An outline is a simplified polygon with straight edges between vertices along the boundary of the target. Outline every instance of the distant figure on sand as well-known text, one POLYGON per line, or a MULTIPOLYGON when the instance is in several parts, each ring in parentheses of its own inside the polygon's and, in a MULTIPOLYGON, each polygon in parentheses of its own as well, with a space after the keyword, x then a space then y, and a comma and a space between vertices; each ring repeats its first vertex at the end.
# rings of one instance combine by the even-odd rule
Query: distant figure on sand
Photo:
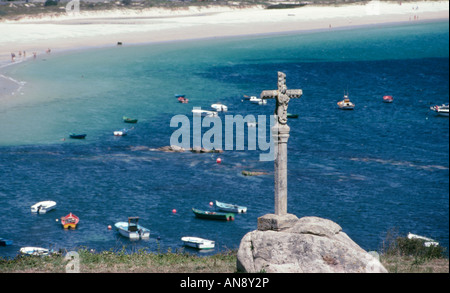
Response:
POLYGON ((46 52, 48 55, 51 51, 49 47, 46 51, 46 52))
POLYGON ((11 53, 11 59, 13 63, 15 60, 15 53, 11 53))
POLYGON ((34 52, 31 54, 33 54, 33 58, 36 59, 36 54, 38 53, 34 52))

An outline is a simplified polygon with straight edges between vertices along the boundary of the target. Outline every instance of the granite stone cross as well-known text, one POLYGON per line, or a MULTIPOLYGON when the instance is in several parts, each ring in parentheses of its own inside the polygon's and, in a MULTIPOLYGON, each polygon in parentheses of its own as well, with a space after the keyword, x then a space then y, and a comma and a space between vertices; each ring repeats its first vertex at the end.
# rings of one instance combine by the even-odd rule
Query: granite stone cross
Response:
POLYGON ((287 110, 290 99, 295 98, 299 98, 303 95, 301 89, 288 90, 286 86, 286 75, 282 72, 278 72, 278 90, 266 90, 261 92, 260 99, 276 99, 276 106, 274 114, 275 120, 275 124, 272 128, 272 135, 274 139, 276 154, 274 162, 275 176, 274 180, 275 186, 275 214, 269 214, 258 219, 258 229, 263 230, 271 229, 278 230, 285 228, 289 223, 298 218, 287 213, 287 144, 290 129, 287 123, 287 110))
POLYGON ((302 95, 302 90, 300 89, 288 90, 286 86, 286 75, 282 72, 278 72, 278 90, 266 90, 261 92, 260 97, 262 99, 276 99, 276 106, 274 114, 277 116, 277 122, 282 125, 286 125, 287 121, 287 111, 289 100, 292 98, 300 98, 302 95))

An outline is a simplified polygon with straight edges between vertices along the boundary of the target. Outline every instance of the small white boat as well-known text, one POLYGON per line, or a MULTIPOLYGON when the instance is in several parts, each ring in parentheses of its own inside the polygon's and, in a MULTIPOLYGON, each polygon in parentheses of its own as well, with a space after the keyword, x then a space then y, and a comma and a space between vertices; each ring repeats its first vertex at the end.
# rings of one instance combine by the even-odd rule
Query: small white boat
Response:
POLYGON ((41 256, 45 256, 50 254, 52 252, 48 249, 47 249, 39 247, 23 247, 21 248, 20 249, 20 253, 23 255, 41 256))
POLYGON ((201 238, 197 237, 186 236, 181 238, 181 239, 184 243, 184 245, 190 247, 198 249, 213 249, 215 245, 215 243, 214 241, 201 238))
POLYGON ((224 112, 228 110, 228 107, 227 106, 220 103, 215 103, 217 104, 212 104, 211 107, 212 108, 216 110, 217 111, 224 111, 224 112))
POLYGON ((429 108, 434 111, 440 116, 444 116, 448 117, 449 115, 449 103, 438 106, 440 105, 436 105, 429 108))
POLYGON ((130 239, 135 240, 144 239, 148 239, 150 235, 150 230, 146 228, 139 225, 138 224, 139 217, 129 217, 127 222, 119 222, 115 223, 115 227, 120 234, 121 235, 130 239))
POLYGON ((128 132, 128 129, 125 129, 124 127, 124 129, 116 131, 113 132, 114 136, 126 136, 128 132))
POLYGON ((54 201, 41 201, 31 206, 31 212, 34 213, 38 213, 42 214, 52 210, 56 207, 56 202, 54 201))
POLYGON ((249 100, 252 103, 263 105, 267 104, 267 101, 264 99, 258 98, 255 96, 251 96, 249 100))
POLYGON ((428 247, 433 246, 437 246, 440 244, 434 240, 433 239, 418 235, 410 233, 408 233, 407 238, 410 239, 419 239, 424 241, 424 246, 428 247))
POLYGON ((337 104, 340 109, 345 110, 353 110, 355 106, 349 99, 348 94, 344 94, 344 98, 343 100, 338 102, 337 104))
POLYGON ((199 109, 193 109, 192 112, 194 115, 199 115, 203 116, 212 117, 218 116, 218 113, 214 111, 203 110, 199 109))
POLYGON ((220 202, 216 200, 216 207, 221 210, 224 211, 238 213, 243 213, 247 212, 247 207, 243 206, 235 205, 236 204, 231 204, 220 202))

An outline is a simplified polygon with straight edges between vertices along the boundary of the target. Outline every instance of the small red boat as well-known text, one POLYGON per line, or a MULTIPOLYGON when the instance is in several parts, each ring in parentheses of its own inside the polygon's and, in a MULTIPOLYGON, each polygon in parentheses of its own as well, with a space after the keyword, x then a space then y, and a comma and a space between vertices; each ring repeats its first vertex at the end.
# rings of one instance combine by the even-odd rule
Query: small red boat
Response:
POLYGON ((64 229, 68 229, 70 228, 75 229, 79 221, 79 218, 75 215, 71 213, 70 213, 64 217, 61 218, 61 224, 62 224, 64 229))
POLYGON ((180 103, 188 103, 188 99, 184 97, 186 96, 184 95, 176 95, 177 98, 180 103))
POLYGON ((383 102, 388 103, 392 103, 393 101, 393 97, 388 95, 384 95, 386 96, 383 96, 383 102))

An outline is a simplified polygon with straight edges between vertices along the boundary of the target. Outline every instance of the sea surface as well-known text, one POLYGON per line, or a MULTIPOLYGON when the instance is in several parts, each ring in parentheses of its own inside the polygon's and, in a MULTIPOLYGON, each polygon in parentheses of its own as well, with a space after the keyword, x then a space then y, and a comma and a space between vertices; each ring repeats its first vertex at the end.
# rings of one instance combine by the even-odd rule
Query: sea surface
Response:
MULTIPOLYGON (((13 246, 0 247, 0 257, 14 258, 22 246, 36 246, 70 251, 79 248, 133 252, 141 249, 152 252, 180 251, 197 252, 182 246, 181 236, 198 236, 216 241, 216 249, 200 255, 207 255, 230 249, 237 249, 243 236, 257 227, 257 217, 274 212, 274 162, 260 160, 261 149, 250 150, 250 137, 245 129, 245 149, 226 150, 222 153, 168 153, 155 150, 170 144, 170 138, 179 127, 170 127, 170 121, 176 115, 185 115, 193 128, 192 107, 209 110, 212 103, 221 102, 228 106, 228 112, 219 114, 220 121, 225 123, 225 115, 271 115, 276 104, 272 99, 265 105, 255 105, 243 99, 244 95, 259 95, 262 90, 277 89, 277 71, 287 73, 287 88, 303 90, 303 97, 290 101, 288 111, 300 116, 288 121, 291 130, 288 145, 288 211, 298 216, 317 216, 335 221, 362 249, 380 251, 390 230, 404 237, 409 232, 433 238, 449 250, 449 120, 430 111, 430 106, 449 102, 449 22, 445 21, 298 33, 117 46, 42 55, 35 59, 1 69, 1 73, 24 84, 13 96, 0 100, 0 237, 13 240, 13 246), (197 219, 191 208, 213 211, 215 200, 248 206, 248 213, 236 215, 235 220, 227 222, 197 219), (150 240, 130 241, 107 227, 132 216, 140 216, 140 224, 152 230, 150 240), (57 208, 46 214, 31 214, 30 205, 43 200, 57 201, 57 208), (76 230, 65 231, 58 220, 70 212, 80 217, 80 222, 76 230), (342 99, 345 91, 356 105, 353 111, 338 110, 336 103, 342 99), (132 127, 126 137, 115 137, 113 131, 132 127), (84 140, 69 139, 69 132, 88 134, 84 140), (267 172, 261 176, 242 176, 242 170, 267 172), (175 94, 186 94, 189 104, 177 103, 175 94), (137 124, 124 124, 123 115, 140 119, 137 124), (381 102, 384 95, 393 95, 392 105, 381 102)), ((212 128, 203 126, 202 134, 212 128)))

